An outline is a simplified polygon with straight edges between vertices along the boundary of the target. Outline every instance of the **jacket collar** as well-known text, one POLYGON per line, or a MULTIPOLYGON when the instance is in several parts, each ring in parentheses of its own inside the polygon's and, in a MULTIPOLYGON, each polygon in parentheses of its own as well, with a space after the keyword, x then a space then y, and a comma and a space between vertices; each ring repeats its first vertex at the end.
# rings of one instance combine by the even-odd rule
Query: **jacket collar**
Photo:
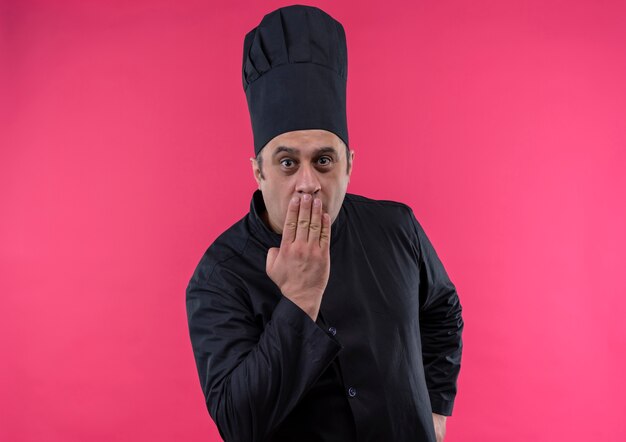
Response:
MULTIPOLYGON (((282 240, 282 235, 275 232, 270 229, 261 218, 261 214, 266 211, 262 193, 258 188, 253 194, 251 199, 250 210, 248 218, 253 233, 266 247, 279 247, 282 240)), ((346 211, 344 207, 345 199, 336 219, 331 226, 331 248, 336 241, 341 233, 345 224, 346 218, 346 211)))

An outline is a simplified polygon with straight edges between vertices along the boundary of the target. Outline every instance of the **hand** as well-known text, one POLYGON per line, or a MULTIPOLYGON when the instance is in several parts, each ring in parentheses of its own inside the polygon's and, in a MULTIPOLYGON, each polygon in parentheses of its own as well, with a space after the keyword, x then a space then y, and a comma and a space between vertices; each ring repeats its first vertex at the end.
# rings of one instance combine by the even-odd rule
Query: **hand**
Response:
POLYGON ((319 312, 322 296, 328 281, 330 270, 330 215, 322 212, 322 203, 320 198, 312 199, 310 194, 305 194, 301 198, 295 197, 290 201, 287 211, 280 248, 269 248, 266 263, 266 273, 279 288, 283 294, 302 309, 315 321, 319 312))
POLYGON ((443 442, 445 436, 446 428, 446 420, 447 416, 442 415, 434 413, 432 413, 433 418, 436 437, 436 442, 443 442))

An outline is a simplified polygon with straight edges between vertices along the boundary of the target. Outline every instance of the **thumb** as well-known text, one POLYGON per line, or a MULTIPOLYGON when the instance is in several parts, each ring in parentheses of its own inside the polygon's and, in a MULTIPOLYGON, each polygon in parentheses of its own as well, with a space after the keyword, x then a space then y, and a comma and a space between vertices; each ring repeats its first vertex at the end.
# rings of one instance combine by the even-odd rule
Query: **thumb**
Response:
POLYGON ((276 247, 271 247, 268 251, 266 262, 266 273, 270 273, 271 268, 273 268, 274 264, 275 261, 278 255, 280 249, 276 247))

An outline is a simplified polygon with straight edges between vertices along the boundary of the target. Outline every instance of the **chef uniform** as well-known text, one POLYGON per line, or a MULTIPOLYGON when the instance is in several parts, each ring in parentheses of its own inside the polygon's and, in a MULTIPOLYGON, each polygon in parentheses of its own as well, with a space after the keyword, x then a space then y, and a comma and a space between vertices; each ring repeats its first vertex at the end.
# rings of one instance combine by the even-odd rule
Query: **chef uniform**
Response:
MULTIPOLYGON (((463 320, 458 295, 432 245, 410 207, 398 202, 372 199, 348 193, 331 227, 330 274, 316 322, 283 294, 264 271, 268 249, 280 246, 282 236, 270 230, 261 217, 266 209, 260 189, 252 194, 249 213, 220 235, 204 253, 189 282, 186 293, 190 337, 207 408, 225 441, 414 441, 435 442, 432 412, 450 416, 452 412, 461 360, 463 320)), ((347 75, 347 53, 342 25, 317 7, 296 5, 278 9, 265 16, 259 26, 246 35, 244 43, 243 80, 250 111, 257 154, 275 135, 292 130, 319 128, 331 131, 348 143, 345 107, 345 87, 347 75)))

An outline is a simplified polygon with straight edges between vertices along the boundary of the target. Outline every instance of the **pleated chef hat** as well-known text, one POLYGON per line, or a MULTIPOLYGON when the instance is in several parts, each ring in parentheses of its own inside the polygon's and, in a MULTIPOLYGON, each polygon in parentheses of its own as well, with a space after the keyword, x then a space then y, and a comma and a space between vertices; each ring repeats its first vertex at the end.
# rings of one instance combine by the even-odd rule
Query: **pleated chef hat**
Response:
POLYGON ((316 7, 301 5, 293 5, 277 9, 264 16, 259 25, 246 34, 244 41, 242 77, 251 120, 256 154, 274 137, 285 132, 308 129, 323 129, 333 132, 348 145, 348 135, 346 113, 347 55, 345 32, 342 25, 325 12, 316 7))

